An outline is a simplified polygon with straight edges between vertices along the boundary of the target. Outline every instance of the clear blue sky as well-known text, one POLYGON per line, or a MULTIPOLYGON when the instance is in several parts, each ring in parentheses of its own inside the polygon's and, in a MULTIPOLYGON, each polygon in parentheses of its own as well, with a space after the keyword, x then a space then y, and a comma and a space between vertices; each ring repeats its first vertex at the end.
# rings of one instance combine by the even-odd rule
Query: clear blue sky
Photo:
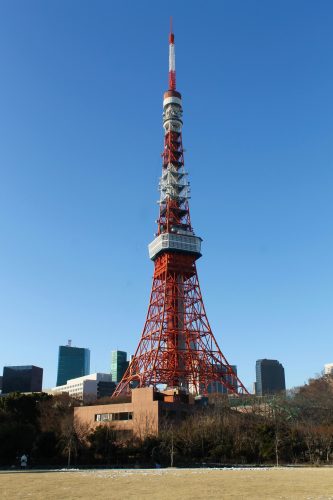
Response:
POLYGON ((333 239, 332 235, 333 153, 333 5, 331 1, 210 1, 172 2, 170 11, 165 1, 136 1, 1 0, 0 9, 0 365, 35 364, 44 368, 44 387, 55 385, 58 346, 72 339, 74 345, 91 348, 91 371, 109 371, 111 349, 119 348, 133 353, 139 340, 147 311, 153 266, 146 251, 155 231, 163 133, 161 122, 162 94, 167 85, 169 15, 173 14, 176 38, 177 86, 183 95, 184 121, 183 137, 192 190, 191 211, 194 229, 203 239, 203 256, 198 263, 199 278, 210 323, 221 348, 230 363, 236 364, 244 384, 251 388, 256 358, 276 358, 285 365, 287 386, 299 385, 322 370, 324 362, 333 362, 333 239))

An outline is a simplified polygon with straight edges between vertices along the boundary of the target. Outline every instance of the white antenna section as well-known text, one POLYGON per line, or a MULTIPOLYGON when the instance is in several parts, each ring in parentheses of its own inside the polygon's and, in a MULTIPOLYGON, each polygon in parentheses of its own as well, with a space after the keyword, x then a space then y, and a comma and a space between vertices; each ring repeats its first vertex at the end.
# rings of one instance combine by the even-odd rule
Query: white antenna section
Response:
POLYGON ((169 46, 169 71, 175 72, 176 68, 175 61, 175 47, 174 43, 170 43, 169 46))

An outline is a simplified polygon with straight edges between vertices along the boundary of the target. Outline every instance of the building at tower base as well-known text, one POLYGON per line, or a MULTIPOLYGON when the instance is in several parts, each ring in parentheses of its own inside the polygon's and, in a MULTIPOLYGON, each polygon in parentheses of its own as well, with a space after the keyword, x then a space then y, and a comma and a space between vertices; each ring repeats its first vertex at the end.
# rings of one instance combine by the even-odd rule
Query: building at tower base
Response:
POLYGON ((132 389, 127 402, 78 407, 74 408, 74 418, 77 423, 89 428, 92 430, 101 425, 108 425, 110 429, 115 432, 118 440, 127 439, 132 437, 142 439, 147 436, 158 435, 161 430, 165 427, 166 422, 176 424, 191 415, 202 407, 203 399, 193 399, 190 401, 188 395, 178 389, 162 391, 157 391, 152 387, 132 389))

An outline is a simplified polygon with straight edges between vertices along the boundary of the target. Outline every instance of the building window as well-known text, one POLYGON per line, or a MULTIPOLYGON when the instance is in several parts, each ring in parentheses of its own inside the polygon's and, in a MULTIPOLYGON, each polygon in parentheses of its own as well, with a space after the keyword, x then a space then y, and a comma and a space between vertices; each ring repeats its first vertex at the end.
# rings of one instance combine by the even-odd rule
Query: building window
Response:
POLYGON ((133 412, 120 412, 116 413, 113 413, 95 414, 95 419, 93 419, 97 422, 108 421, 117 421, 122 420, 120 421, 128 420, 132 420, 133 418, 133 412))
POLYGON ((133 417, 133 413, 131 412, 118 412, 120 413, 115 413, 111 414, 112 416, 112 420, 132 420, 133 417))

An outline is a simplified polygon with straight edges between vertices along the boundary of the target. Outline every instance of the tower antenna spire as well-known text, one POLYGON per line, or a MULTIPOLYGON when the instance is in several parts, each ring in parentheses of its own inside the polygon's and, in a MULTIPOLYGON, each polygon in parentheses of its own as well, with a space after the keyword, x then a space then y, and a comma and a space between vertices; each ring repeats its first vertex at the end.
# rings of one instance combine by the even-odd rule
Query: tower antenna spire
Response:
POLYGON ((170 17, 170 23, 169 44, 169 90, 176 90, 176 76, 175 57, 175 51, 174 38, 172 17, 170 17))

